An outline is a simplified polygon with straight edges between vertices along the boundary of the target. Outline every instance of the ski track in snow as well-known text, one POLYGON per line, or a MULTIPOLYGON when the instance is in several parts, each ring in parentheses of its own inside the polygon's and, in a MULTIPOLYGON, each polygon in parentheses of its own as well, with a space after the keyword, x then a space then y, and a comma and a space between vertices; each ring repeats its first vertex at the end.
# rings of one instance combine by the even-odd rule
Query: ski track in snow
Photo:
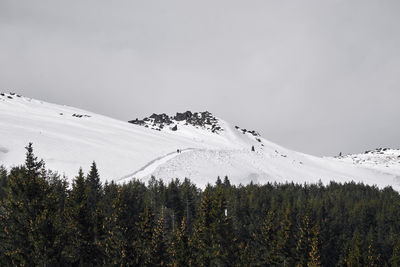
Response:
POLYGON ((135 178, 142 178, 148 175, 152 174, 153 171, 159 166, 176 157, 183 153, 185 153, 189 151, 195 150, 195 148, 187 148, 185 149, 181 149, 179 154, 177 151, 171 152, 165 155, 156 158, 147 163, 147 164, 136 171, 132 173, 115 180, 115 181, 119 183, 123 182, 128 179, 129 180, 135 178))

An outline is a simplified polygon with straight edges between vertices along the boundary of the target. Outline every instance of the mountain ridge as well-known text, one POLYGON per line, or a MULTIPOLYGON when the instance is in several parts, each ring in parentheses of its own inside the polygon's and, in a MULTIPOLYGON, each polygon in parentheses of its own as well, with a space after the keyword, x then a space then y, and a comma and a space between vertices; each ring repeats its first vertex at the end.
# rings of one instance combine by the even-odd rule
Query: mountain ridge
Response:
POLYGON ((0 98, 0 159, 0 164, 10 167, 21 164, 24 158, 24 147, 32 141, 38 156, 44 159, 48 167, 65 175, 70 179, 76 175, 80 167, 88 168, 93 160, 97 162, 102 180, 113 180, 119 182, 126 182, 134 178, 146 181, 153 175, 160 179, 189 178, 200 186, 204 186, 209 182, 213 182, 217 176, 228 176, 232 183, 238 184, 252 181, 258 183, 275 182, 315 183, 320 181, 327 183, 332 180, 339 182, 353 181, 376 185, 380 187, 389 186, 399 188, 400 172, 390 169, 375 168, 333 158, 321 158, 290 150, 269 141, 261 136, 255 131, 251 131, 232 125, 208 112, 190 112, 178 113, 174 116, 153 114, 145 120, 133 120, 137 123, 119 121, 112 118, 72 107, 57 105, 12 94, 1 93, 0 98))

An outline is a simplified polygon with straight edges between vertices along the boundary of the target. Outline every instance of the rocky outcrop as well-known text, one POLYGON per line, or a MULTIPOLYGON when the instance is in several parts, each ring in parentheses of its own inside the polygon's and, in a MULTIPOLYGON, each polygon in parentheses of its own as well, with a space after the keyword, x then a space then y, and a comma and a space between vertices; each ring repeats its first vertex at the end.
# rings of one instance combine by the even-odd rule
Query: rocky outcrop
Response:
POLYGON ((152 114, 149 118, 131 120, 130 123, 150 128, 156 130, 161 130, 165 128, 168 128, 173 131, 178 131, 178 124, 191 125, 198 128, 202 128, 209 129, 211 132, 216 133, 223 131, 222 127, 218 124, 218 119, 211 114, 211 113, 207 111, 203 112, 195 112, 187 111, 182 113, 178 113, 174 116, 169 116, 165 113, 159 114, 152 114))

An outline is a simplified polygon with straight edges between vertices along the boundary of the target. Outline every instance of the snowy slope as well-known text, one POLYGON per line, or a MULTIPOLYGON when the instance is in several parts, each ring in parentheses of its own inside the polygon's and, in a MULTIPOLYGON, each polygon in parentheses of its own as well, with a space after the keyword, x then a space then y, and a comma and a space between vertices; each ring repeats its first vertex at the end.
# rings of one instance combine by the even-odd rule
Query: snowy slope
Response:
POLYGON ((380 148, 376 148, 378 149, 367 151, 361 154, 353 154, 341 156, 332 158, 337 161, 344 162, 377 170, 378 171, 391 173, 400 176, 400 149, 380 148))
MULTIPOLYGON (((76 175, 80 166, 87 172, 92 161, 96 161, 103 180, 114 180, 120 182, 126 182, 133 178, 147 180, 152 174, 161 179, 181 178, 188 177, 201 187, 210 182, 214 182, 217 176, 228 176, 232 183, 239 183, 275 181, 279 182, 292 181, 301 183, 325 182, 333 180, 341 182, 354 180, 377 185, 381 187, 388 185, 400 190, 399 182, 400 172, 389 168, 376 168, 330 158, 320 158, 292 151, 270 142, 260 136, 255 132, 235 127, 218 118, 202 125, 171 117, 169 122, 160 127, 153 119, 137 124, 125 122, 71 107, 52 104, 15 95, 3 94, 0 98, 0 164, 10 167, 24 162, 25 147, 29 142, 33 142, 36 154, 45 160, 47 167, 65 175, 70 179, 76 175), (251 146, 255 146, 255 152, 251 151, 251 146), (181 153, 177 153, 177 149, 181 149, 181 153)), ((199 113, 200 118, 205 113, 199 113)))

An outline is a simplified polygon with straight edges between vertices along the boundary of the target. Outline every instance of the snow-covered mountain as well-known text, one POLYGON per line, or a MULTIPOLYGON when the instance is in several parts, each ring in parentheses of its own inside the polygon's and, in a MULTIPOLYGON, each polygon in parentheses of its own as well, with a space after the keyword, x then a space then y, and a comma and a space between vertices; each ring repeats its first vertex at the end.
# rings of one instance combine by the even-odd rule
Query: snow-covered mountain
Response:
POLYGON ((389 160, 391 167, 379 167, 363 164, 350 158, 321 158, 289 150, 266 140, 257 133, 234 126, 208 112, 194 113, 190 112, 178 113, 173 116, 162 114, 155 114, 142 120, 136 119, 129 122, 121 121, 76 108, 58 105, 27 98, 14 94, 1 93, 0 98, 0 164, 10 167, 24 162, 25 146, 31 141, 34 145, 36 155, 45 160, 47 167, 65 175, 70 179, 76 175, 80 166, 87 171, 92 161, 96 161, 103 181, 110 180, 125 182, 133 178, 146 180, 152 175, 166 180, 187 177, 200 186, 215 181, 217 176, 223 177, 227 175, 232 183, 265 182, 280 182, 291 181, 302 183, 328 182, 332 180, 343 182, 352 180, 380 186, 390 185, 399 191, 400 187, 400 160, 394 156, 389 160))
POLYGON ((339 156, 332 159, 339 161, 349 163, 351 163, 355 165, 362 166, 380 171, 389 173, 394 174, 400 177, 400 149, 382 148, 375 148, 377 149, 366 151, 360 154, 354 154, 339 156))

